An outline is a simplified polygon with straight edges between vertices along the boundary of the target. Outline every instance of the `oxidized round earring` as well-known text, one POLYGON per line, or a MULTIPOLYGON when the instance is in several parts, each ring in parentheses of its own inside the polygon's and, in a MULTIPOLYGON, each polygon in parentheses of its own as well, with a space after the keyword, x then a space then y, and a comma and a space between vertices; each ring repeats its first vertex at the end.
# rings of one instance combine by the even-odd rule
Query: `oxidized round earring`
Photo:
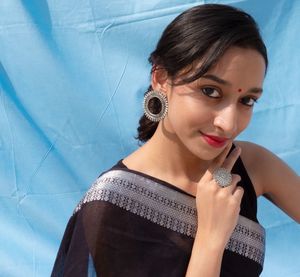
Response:
POLYGON ((166 115, 168 111, 168 104, 167 97, 162 93, 158 91, 152 90, 148 92, 145 94, 143 104, 144 112, 145 116, 150 120, 154 122, 157 122, 163 119, 166 115), (159 106, 158 112, 151 111, 151 106, 154 106, 150 103, 153 101, 159 101, 159 106))

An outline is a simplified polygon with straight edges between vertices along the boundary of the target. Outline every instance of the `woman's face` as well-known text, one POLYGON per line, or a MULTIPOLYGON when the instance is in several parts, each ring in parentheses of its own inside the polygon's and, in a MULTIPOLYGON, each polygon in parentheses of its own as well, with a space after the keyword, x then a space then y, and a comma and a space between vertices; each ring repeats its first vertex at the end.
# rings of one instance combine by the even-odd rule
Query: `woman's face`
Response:
POLYGON ((214 158, 239 134, 246 128, 250 121, 252 115, 254 102, 261 96, 262 90, 262 86, 265 73, 265 63, 261 54, 254 50, 235 47, 231 47, 224 55, 215 66, 208 71, 204 76, 191 83, 178 86, 171 86, 170 82, 166 82, 165 89, 169 104, 169 110, 167 115, 163 122, 164 127, 170 136, 186 150, 203 160, 210 160, 214 158))

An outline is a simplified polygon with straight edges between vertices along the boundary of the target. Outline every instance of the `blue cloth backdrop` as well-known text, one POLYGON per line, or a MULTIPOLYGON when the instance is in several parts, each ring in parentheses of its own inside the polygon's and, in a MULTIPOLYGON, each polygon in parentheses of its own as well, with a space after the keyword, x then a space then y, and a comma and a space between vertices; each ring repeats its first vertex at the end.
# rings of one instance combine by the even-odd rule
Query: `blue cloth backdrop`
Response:
MULTIPOLYGON (((135 139, 137 123, 142 111, 141 105, 144 92, 148 85, 150 67, 147 60, 163 29, 177 14, 196 4, 211 3, 229 4, 243 9, 255 17, 258 22, 269 51, 270 67, 264 84, 264 95, 257 105, 250 127, 239 138, 260 144, 275 152, 299 173, 300 169, 300 76, 300 51, 299 44, 300 22, 300 1, 292 0, 240 0, 201 1, 185 0, 105 0, 0 0, 0 276, 49 276, 65 226, 76 204, 101 171, 111 166, 119 159, 138 147, 135 139)), ((267 201, 259 199, 259 217, 267 232, 267 248, 263 277, 300 277, 300 226, 267 201)))

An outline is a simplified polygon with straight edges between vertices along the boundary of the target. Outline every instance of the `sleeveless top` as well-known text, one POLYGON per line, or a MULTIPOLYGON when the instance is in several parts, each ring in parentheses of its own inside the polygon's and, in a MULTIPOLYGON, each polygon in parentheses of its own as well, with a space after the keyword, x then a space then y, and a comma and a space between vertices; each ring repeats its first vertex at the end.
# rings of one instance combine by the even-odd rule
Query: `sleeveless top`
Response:
MULTIPOLYGON (((171 184, 143 173, 129 169, 123 164, 121 160, 109 170, 100 175, 78 205, 68 223, 55 263, 51 276, 105 276, 148 277, 152 276, 181 277, 185 276, 190 257, 197 228, 197 215, 195 197, 171 184)), ((255 191, 240 157, 235 164, 232 173, 240 174, 241 180, 238 185, 242 186, 244 190, 238 222, 226 246, 223 256, 220 277, 252 277, 259 276, 263 268, 265 248, 265 230, 258 222, 256 215, 257 211, 257 201, 255 191)))

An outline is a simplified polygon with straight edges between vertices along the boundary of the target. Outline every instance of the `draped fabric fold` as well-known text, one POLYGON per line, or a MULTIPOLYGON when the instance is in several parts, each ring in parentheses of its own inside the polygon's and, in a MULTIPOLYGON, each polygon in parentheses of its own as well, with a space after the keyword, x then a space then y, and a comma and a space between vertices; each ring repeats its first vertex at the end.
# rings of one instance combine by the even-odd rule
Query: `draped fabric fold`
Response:
MULTIPOLYGON (((197 228, 197 215, 195 198, 185 192, 170 184, 145 174, 128 170, 121 160, 116 166, 98 178, 77 206, 68 224, 53 270, 52 277, 67 276, 88 276, 91 272, 90 268, 91 260, 94 269, 93 273, 99 276, 162 276, 185 276, 197 228)), ((223 259, 221 277, 247 276, 251 277, 259 276, 263 267, 265 248, 265 230, 257 221, 256 217, 250 218, 240 215, 236 226, 226 246, 223 259)), ((243 187, 248 194, 254 193, 240 159, 234 169, 244 177, 243 187)), ((243 199, 243 208, 241 213, 248 215, 254 212, 249 209, 251 203, 255 208, 256 200, 254 196, 254 204, 247 198, 243 199)))

